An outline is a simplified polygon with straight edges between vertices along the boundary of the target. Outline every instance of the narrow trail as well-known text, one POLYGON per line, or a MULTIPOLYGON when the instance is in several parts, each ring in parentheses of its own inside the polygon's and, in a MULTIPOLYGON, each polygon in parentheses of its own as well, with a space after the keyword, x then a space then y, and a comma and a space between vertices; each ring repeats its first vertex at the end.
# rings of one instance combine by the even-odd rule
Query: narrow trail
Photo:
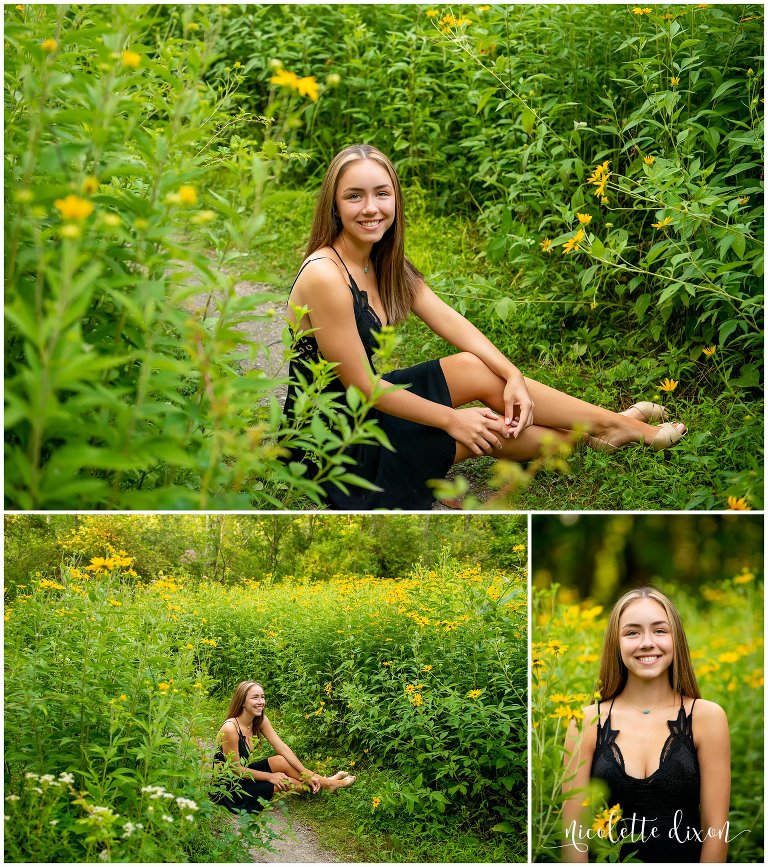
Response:
POLYGON ((249 850, 254 863, 335 863, 339 861, 333 853, 323 848, 317 833, 305 820, 301 821, 291 817, 290 824, 283 811, 274 811, 268 819, 274 831, 280 834, 280 838, 272 841, 271 845, 275 852, 268 852, 259 848, 249 850))
MULTIPOLYGON (((283 360, 282 346, 283 317, 285 310, 285 304, 278 302, 268 302, 259 306, 258 312, 264 314, 267 318, 252 318, 238 326, 238 330, 244 334, 250 341, 256 341, 262 348, 254 361, 243 366, 249 369, 260 366, 270 377, 287 376, 287 366, 283 360)), ((269 284, 246 281, 239 281, 235 286, 235 291, 238 297, 244 297, 255 294, 275 294, 275 288, 269 284)), ((477 481, 472 473, 469 477, 470 485, 468 496, 485 501, 492 493, 482 480, 477 481)), ((207 299, 205 294, 190 296, 187 305, 191 312, 203 313, 207 299)), ((456 511, 438 500, 433 506, 434 511, 456 511)), ((285 400, 286 386, 279 386, 276 391, 276 397, 281 404, 285 400)), ((448 478, 463 474, 460 467, 449 470, 448 478)), ((248 347, 246 343, 237 348, 245 351, 248 347)))

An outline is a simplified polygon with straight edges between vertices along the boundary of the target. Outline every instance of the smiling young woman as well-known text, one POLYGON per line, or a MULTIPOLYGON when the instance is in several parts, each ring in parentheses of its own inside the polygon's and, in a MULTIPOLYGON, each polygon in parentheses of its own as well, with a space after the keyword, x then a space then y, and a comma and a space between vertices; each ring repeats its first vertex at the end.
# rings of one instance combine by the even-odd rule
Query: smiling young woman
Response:
POLYGON ((330 777, 324 777, 305 768, 292 750, 279 737, 265 714, 266 697, 261 684, 251 681, 243 681, 237 686, 231 700, 226 719, 219 731, 217 738, 218 749, 214 757, 214 789, 210 799, 233 811, 260 812, 276 792, 298 794, 309 791, 315 794, 322 789, 332 791, 352 785, 357 778, 345 772, 339 772, 330 777), (254 736, 265 739, 275 751, 277 755, 256 761, 252 757, 254 736))
POLYGON ((730 780, 730 750, 727 717, 720 706, 700 697, 684 630, 675 606, 664 594, 648 586, 625 593, 613 607, 607 627, 599 674, 600 701, 584 709, 584 720, 581 732, 572 719, 566 738, 566 792, 570 794, 564 806, 566 840, 564 861, 587 862, 586 846, 573 844, 581 839, 582 801, 590 779, 602 780, 608 790, 608 805, 620 807, 610 820, 612 839, 621 839, 623 834, 635 834, 637 839, 625 838, 620 854, 647 863, 720 862, 726 861, 730 780))
MULTIPOLYGON (((352 449, 353 472, 377 487, 375 491, 356 488, 347 493, 331 483, 324 487, 328 505, 337 509, 430 508, 434 501, 427 480, 443 478, 452 464, 483 453, 522 462, 538 457, 545 437, 571 439, 574 427, 588 432, 587 443, 608 450, 640 441, 660 450, 677 443, 687 430, 681 423, 648 424, 666 419, 665 408, 644 401, 621 413, 602 409, 525 377, 478 329, 434 294, 416 267, 403 255, 405 226, 402 193, 395 169, 385 155, 369 145, 353 145, 342 150, 331 162, 318 195, 306 256, 289 295, 289 320, 296 322, 296 308, 306 308, 298 324, 302 333, 289 374, 291 380, 285 404, 286 415, 292 419, 299 379, 312 380, 314 363, 321 357, 335 364, 336 380, 325 389, 338 394, 352 384, 370 397, 376 337, 384 325, 395 325, 413 312, 459 353, 387 373, 383 383, 408 387, 385 390, 372 412, 395 451, 371 444, 352 449), (464 406, 479 401, 482 407, 464 406)), ((312 455, 303 452, 291 456, 313 472, 312 455)))

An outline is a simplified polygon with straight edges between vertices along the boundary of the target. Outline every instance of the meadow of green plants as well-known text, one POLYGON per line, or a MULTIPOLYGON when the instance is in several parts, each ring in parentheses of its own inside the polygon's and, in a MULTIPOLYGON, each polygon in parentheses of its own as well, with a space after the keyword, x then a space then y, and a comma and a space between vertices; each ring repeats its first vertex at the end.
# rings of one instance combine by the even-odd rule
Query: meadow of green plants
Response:
MULTIPOLYGON (((746 566, 736 575, 685 589, 676 583, 654 582, 662 591, 669 594, 682 616, 702 697, 720 704, 727 714, 731 740, 732 787, 731 791, 729 863, 762 863, 764 830, 763 747, 764 645, 763 624, 764 599, 762 575, 746 566)), ((534 590, 532 617, 531 753, 532 773, 532 849, 534 861, 559 861, 563 842, 562 795, 565 733, 570 719, 583 719, 582 708, 595 702, 599 661, 609 610, 589 599, 581 599, 572 588, 554 584, 550 588, 534 590)), ((616 860, 617 853, 607 841, 598 841, 595 861, 616 860)))
MULTIPOLYGON (((284 299, 307 235, 312 194, 331 155, 348 143, 367 140, 392 155, 408 189, 409 253, 439 292, 473 321, 528 374, 617 410, 639 399, 663 399, 691 432, 669 455, 629 449, 614 457, 580 452, 519 474, 505 468, 492 482, 519 508, 689 508, 762 507, 763 6, 757 4, 436 6, 326 5, 116 6, 5 6, 6 504, 13 508, 304 508, 318 503, 318 481, 333 477, 354 481, 343 454, 352 442, 375 442, 379 433, 352 396, 352 421, 340 425, 334 401, 307 394, 315 409, 289 428, 274 397, 282 378, 265 373, 263 340, 242 335, 241 326, 266 316, 262 302, 284 299), (321 445, 323 467, 315 484, 282 457, 306 437, 321 445), (238 295, 234 284, 245 279, 267 288, 238 295)), ((411 322, 386 347, 385 365, 409 363, 446 351, 440 341, 411 322)), ((294 335, 285 330, 282 352, 290 357, 294 335)))
POLYGON ((251 860, 243 842, 262 847, 269 838, 269 814, 241 824, 243 838, 208 796, 213 741, 234 686, 242 679, 257 679, 264 685, 274 726, 308 766, 325 773, 345 768, 359 777, 353 788, 300 805, 312 817, 334 811, 328 827, 347 839, 339 860, 417 861, 422 860, 526 861, 527 855, 527 615, 525 523, 508 517, 516 565, 499 572, 447 554, 432 567, 418 565, 391 579, 342 572, 325 578, 310 571, 278 578, 267 571, 229 576, 226 582, 191 576, 181 563, 172 571, 140 574, 130 553, 104 543, 99 555, 91 554, 100 527, 89 520, 59 535, 59 563, 16 577, 5 587, 5 854, 7 861, 104 861, 210 862, 251 860))

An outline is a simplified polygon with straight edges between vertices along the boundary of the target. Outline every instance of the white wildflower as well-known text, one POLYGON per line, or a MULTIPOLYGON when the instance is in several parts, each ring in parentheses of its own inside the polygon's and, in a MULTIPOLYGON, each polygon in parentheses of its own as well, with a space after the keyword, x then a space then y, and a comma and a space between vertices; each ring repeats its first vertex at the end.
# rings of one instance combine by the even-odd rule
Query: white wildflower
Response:
POLYGON ((161 818, 164 822, 165 821, 169 823, 173 823, 174 819, 169 815, 167 814, 163 814, 161 818))
POLYGON ((75 780, 74 775, 68 772, 63 772, 59 775, 59 779, 62 783, 69 784, 73 784, 75 780))
POLYGON ((11 802, 20 800, 19 796, 15 794, 10 794, 4 799, 7 801, 11 801, 11 802))

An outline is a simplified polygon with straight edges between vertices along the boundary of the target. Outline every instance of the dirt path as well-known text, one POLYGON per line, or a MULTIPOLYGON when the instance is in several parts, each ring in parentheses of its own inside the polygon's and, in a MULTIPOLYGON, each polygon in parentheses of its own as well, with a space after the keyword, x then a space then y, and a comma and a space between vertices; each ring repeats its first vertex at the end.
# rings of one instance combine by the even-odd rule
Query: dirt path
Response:
POLYGON ((283 812, 275 811, 269 817, 270 824, 274 831, 280 834, 280 838, 271 842, 275 852, 270 852, 256 848, 249 851, 254 863, 334 863, 338 860, 331 852, 323 848, 316 832, 305 822, 292 817, 290 824, 283 812))

